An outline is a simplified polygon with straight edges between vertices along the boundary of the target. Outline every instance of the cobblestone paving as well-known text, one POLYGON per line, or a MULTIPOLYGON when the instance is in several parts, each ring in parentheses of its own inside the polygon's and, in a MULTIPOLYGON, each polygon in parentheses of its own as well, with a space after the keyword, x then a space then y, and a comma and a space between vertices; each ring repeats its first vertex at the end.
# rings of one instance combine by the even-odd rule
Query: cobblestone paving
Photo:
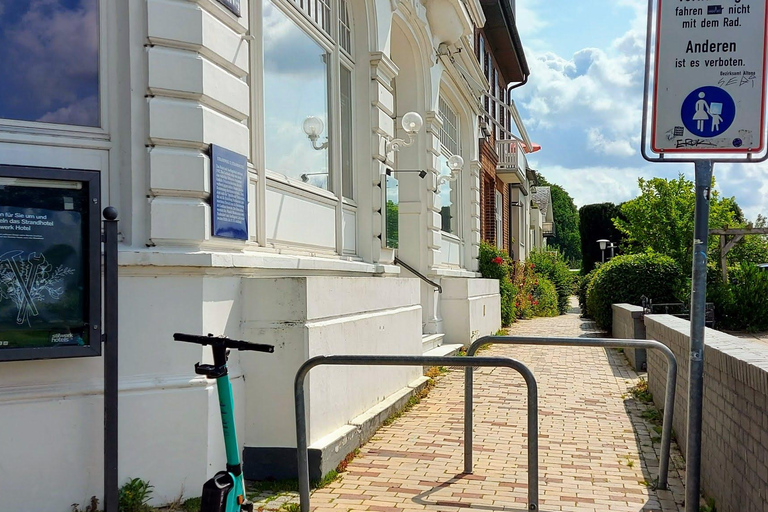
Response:
MULTIPOLYGON (((527 489, 525 386, 521 377, 508 369, 476 369, 475 386, 475 474, 463 475, 463 371, 456 369, 443 376, 427 398, 389 426, 381 428, 339 479, 311 496, 314 511, 401 511, 422 510, 453 512, 466 510, 503 511, 526 511, 527 489)), ((641 415, 648 407, 633 400, 627 391, 639 378, 618 351, 595 348, 494 346, 481 354, 485 356, 511 356, 529 365, 539 383, 540 463, 540 511, 646 511, 675 512, 683 510, 683 465, 679 450, 674 446, 669 478, 670 490, 653 490, 650 484, 658 474, 659 435, 641 415)), ((560 317, 522 321, 513 325, 509 334, 548 336, 594 336, 593 325, 574 312, 560 317)), ((285 502, 296 501, 294 496, 282 496, 276 501, 256 503, 264 510, 278 510, 285 502)))

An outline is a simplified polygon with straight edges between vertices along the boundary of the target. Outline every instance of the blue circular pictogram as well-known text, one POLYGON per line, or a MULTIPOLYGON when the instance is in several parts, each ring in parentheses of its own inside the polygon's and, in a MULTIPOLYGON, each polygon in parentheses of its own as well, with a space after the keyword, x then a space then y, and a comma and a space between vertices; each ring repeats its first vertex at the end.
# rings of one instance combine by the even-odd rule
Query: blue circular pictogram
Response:
POLYGON ((711 86, 705 86, 692 91, 683 102, 681 109, 682 122, 688 131, 697 136, 709 138, 718 136, 725 132, 732 124, 736 115, 736 108, 732 97, 723 89, 711 86))
POLYGON ((737 148, 742 146, 743 142, 741 138, 735 138, 732 142, 734 147, 738 147, 737 148))

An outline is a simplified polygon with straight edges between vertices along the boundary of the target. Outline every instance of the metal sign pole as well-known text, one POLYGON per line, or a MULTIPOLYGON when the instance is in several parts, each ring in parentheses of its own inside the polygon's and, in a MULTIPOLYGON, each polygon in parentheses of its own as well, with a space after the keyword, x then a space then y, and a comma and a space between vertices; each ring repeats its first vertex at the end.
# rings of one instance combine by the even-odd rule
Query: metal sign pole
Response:
POLYGON ((693 273, 691 293, 690 350, 688 413, 686 447, 686 512, 699 512, 702 435, 702 417, 705 319, 708 231, 711 187, 714 164, 712 160, 700 160, 695 162, 695 188, 696 194, 693 257, 693 273))
POLYGON ((111 206, 104 210, 104 306, 105 310, 104 327, 104 442, 104 512, 118 512, 118 348, 118 231, 117 210, 111 206))

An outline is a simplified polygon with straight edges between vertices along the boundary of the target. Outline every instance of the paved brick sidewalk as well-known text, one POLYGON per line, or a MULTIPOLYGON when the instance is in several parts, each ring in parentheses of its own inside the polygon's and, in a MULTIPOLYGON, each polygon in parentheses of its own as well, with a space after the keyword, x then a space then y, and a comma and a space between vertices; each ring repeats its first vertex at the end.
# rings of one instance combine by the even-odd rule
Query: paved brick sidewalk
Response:
MULTIPOLYGON (((427 398, 391 425, 380 429, 338 481, 313 493, 312 504, 315 511, 399 511, 426 510, 449 512, 466 510, 525 511, 527 502, 525 387, 521 377, 506 369, 476 369, 475 388, 475 473, 463 475, 463 370, 454 370, 443 377, 427 398)), ((674 447, 669 491, 655 491, 646 484, 656 478, 658 471, 659 434, 640 416, 647 406, 635 402, 627 392, 638 378, 619 352, 595 348, 495 346, 482 355, 506 355, 520 360, 530 366, 539 383, 540 447, 540 509, 544 511, 647 511, 676 512, 682 509, 681 457, 674 447)), ((511 329, 511 334, 559 336, 584 336, 594 332, 592 325, 573 313, 559 317, 518 322, 511 329)), ((276 510, 274 503, 262 510, 276 510)))

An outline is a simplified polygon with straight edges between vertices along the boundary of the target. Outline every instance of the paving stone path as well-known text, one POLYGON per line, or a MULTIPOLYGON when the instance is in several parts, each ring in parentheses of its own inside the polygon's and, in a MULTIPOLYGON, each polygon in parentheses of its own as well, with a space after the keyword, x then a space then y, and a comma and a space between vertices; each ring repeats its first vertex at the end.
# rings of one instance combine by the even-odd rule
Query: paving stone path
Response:
MULTIPOLYGON (((475 474, 463 475, 463 371, 455 368, 441 378, 428 397, 389 426, 382 427, 349 466, 340 479, 312 494, 312 508, 316 511, 374 511, 387 512, 425 510, 445 512, 471 510, 524 512, 527 508, 526 412, 526 387, 520 376, 508 370, 483 368, 475 371, 475 474)), ((540 511, 646 511, 675 512, 683 510, 683 463, 678 449, 674 446, 669 478, 670 490, 655 490, 649 485, 658 475, 659 435, 641 415, 648 407, 635 401, 627 391, 639 379, 619 351, 596 348, 495 346, 481 353, 485 356, 511 356, 530 366, 539 384, 540 461, 540 511)), ((596 335, 593 323, 580 319, 575 308, 567 316, 520 321, 512 326, 509 334, 571 337, 596 335)), ((285 496, 270 503, 256 503, 264 510, 276 510, 287 501, 296 501, 293 496, 285 496)))

